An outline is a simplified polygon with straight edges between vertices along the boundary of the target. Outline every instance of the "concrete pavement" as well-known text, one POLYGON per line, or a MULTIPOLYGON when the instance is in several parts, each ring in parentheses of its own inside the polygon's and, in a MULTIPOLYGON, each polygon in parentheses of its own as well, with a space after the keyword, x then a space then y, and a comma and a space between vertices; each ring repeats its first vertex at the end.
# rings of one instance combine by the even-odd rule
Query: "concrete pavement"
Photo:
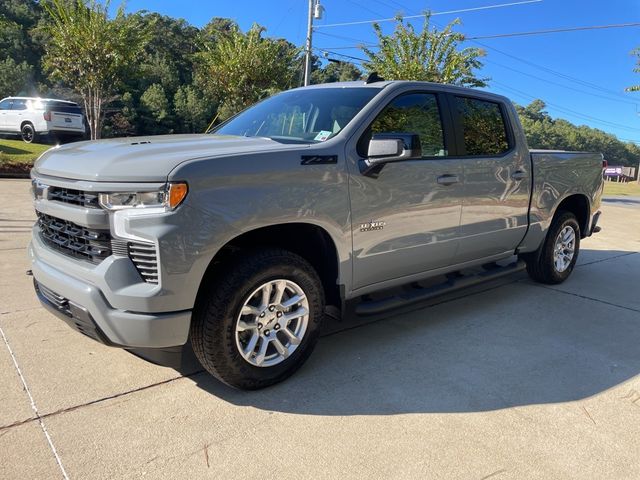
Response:
POLYGON ((568 282, 556 287, 536 285, 522 275, 435 301, 433 305, 354 328, 356 320, 347 319, 342 329, 324 337, 308 363, 287 382, 259 392, 235 392, 195 369, 182 373, 149 364, 123 351, 105 347, 78 334, 39 307, 32 290, 25 250, 34 217, 27 192, 28 182, 2 180, 0 190, 0 478, 249 478, 382 478, 493 479, 552 478, 640 478, 640 299, 640 208, 604 204, 601 233, 583 242, 579 265, 568 282))

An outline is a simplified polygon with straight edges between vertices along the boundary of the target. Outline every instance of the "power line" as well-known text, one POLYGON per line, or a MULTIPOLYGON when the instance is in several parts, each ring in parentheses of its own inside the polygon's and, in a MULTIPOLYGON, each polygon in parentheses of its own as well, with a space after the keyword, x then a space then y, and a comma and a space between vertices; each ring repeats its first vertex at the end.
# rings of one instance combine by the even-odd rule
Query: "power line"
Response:
POLYGON ((531 74, 496 62, 491 60, 484 59, 483 61, 487 63, 492 64, 535 79, 554 85, 577 92, 611 101, 630 104, 631 105, 638 106, 638 102, 635 102, 631 100, 625 100, 602 95, 587 91, 578 89, 573 86, 566 85, 531 74))
MULTIPOLYGON (((541 2, 544 0, 524 0, 522 1, 478 7, 438 12, 434 12, 429 15, 433 16, 451 14, 469 12, 483 10, 500 8, 541 2)), ((322 28, 367 24, 394 21, 397 19, 393 17, 391 18, 385 18, 370 20, 359 21, 338 23, 332 24, 318 25, 314 27, 315 29, 322 28)), ((424 17, 423 13, 418 15, 413 15, 402 17, 406 19, 417 18, 424 17)))
POLYGON ((318 51, 324 54, 325 53, 336 55, 354 60, 355 60, 361 63, 361 62, 365 62, 368 60, 361 58, 357 57, 348 55, 333 51, 325 49, 319 48, 314 47, 314 50, 318 51))
POLYGON ((640 22, 635 23, 615 24, 605 25, 587 26, 563 28, 542 30, 501 34, 490 35, 469 37, 465 37, 466 40, 487 39, 523 36, 558 33, 563 32, 568 32, 588 30, 594 30, 615 28, 640 27, 640 22))
POLYGON ((587 87, 599 91, 623 98, 628 99, 629 97, 620 93, 586 81, 560 72, 519 57, 505 52, 494 47, 491 47, 483 43, 476 41, 472 42, 490 50, 492 50, 503 55, 538 69, 542 70, 555 76, 559 76, 587 87))
MULTIPOLYGON (((488 39, 536 35, 579 31, 617 28, 640 27, 640 22, 634 22, 636 23, 617 24, 590 26, 572 27, 524 32, 520 32, 468 37, 464 35, 464 40, 471 41, 481 39, 488 39)), ((359 45, 349 46, 329 47, 335 49, 339 49, 356 48, 360 46, 375 46, 378 44, 357 44, 359 45)), ((320 34, 332 36, 338 38, 347 39, 357 41, 355 38, 328 34, 321 32, 317 32, 320 34)), ((403 17, 407 19, 412 17, 403 17)))
MULTIPOLYGON (((589 120, 593 122, 600 123, 607 126, 621 129, 633 132, 640 132, 640 129, 631 127, 602 119, 581 113, 553 103, 545 101, 545 104, 571 116, 589 120)), ((527 93, 496 81, 492 80, 493 83, 506 90, 514 92, 520 96, 526 98, 535 99, 537 98, 527 93)))

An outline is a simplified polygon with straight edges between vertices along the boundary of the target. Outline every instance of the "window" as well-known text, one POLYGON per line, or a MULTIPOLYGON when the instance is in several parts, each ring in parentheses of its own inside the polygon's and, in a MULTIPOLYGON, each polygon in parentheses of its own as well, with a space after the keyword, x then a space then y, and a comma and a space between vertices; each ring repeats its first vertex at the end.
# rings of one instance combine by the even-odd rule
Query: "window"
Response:
POLYGON ((11 110, 25 110, 27 109, 26 100, 22 99, 15 99, 11 107, 11 110))
POLYGON ((61 102, 50 101, 52 102, 47 102, 45 106, 48 111, 63 113, 78 114, 82 114, 82 111, 78 104, 73 103, 61 102))
POLYGON ((455 97, 456 107, 463 130, 465 153, 470 156, 475 155, 500 155, 510 149, 505 123, 498 103, 463 97, 455 97))
POLYGON ((313 143, 322 142, 332 137, 345 127, 360 110, 380 91, 376 88, 366 87, 364 88, 317 88, 288 91, 269 98, 251 107, 217 128, 211 133, 219 135, 231 135, 255 137, 266 137, 285 143, 313 143))
POLYGON ((9 99, 7 99, 0 102, 0 110, 9 110, 10 108, 11 100, 9 99))
POLYGON ((423 157, 446 156, 442 124, 436 96, 428 93, 413 93, 400 96, 387 105, 374 121, 370 128, 371 132, 366 132, 367 137, 380 133, 414 133, 419 135, 421 143, 423 157))

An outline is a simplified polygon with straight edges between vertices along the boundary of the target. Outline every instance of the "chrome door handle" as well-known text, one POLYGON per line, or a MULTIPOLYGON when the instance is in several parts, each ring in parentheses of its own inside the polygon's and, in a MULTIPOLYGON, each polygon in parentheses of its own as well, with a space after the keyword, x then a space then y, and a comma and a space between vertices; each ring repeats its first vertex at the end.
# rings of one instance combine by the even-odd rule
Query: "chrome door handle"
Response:
POLYGON ((442 175, 437 178, 437 182, 438 184, 448 186, 459 182, 459 179, 457 175, 447 174, 443 175, 442 175))
POLYGON ((527 174, 525 171, 517 170, 511 174, 511 178, 517 181, 524 180, 522 179, 526 178, 527 174))

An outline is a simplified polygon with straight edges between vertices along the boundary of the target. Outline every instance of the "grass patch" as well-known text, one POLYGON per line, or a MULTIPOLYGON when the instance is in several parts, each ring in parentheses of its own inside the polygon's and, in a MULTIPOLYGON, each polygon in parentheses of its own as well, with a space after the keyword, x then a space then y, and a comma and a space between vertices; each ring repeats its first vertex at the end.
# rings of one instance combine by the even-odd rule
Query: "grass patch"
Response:
POLYGON ((35 144, 37 143, 28 144, 19 140, 0 139, 0 173, 17 174, 28 174, 36 159, 45 151, 51 147, 51 145, 35 144))
POLYGON ((609 181, 605 181, 604 195, 609 196, 640 196, 640 184, 634 181, 626 183, 621 183, 609 181))

